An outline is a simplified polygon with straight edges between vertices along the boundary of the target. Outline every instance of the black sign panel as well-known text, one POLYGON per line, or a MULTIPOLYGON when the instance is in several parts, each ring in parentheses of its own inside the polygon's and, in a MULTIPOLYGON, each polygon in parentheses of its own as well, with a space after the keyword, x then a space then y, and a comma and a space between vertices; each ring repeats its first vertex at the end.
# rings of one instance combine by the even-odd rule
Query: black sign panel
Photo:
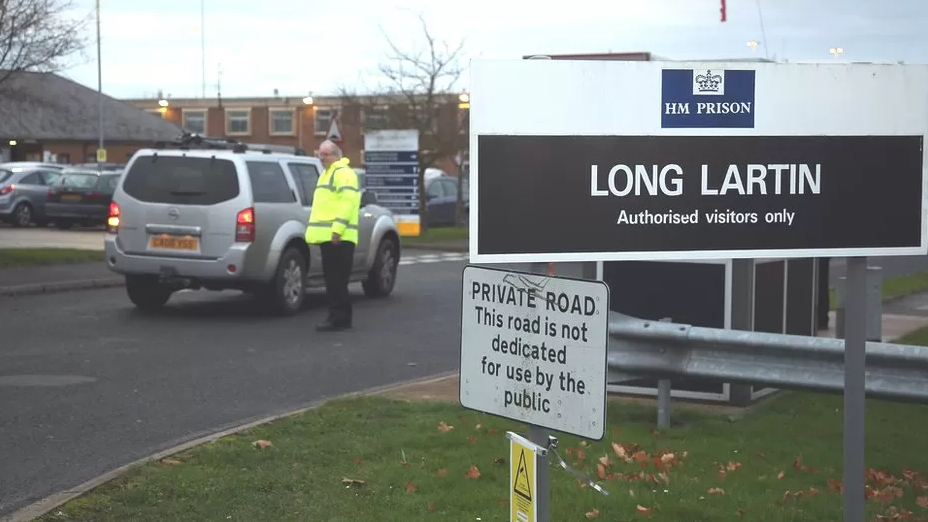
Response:
POLYGON ((569 254, 610 253, 597 259, 642 259, 641 253, 674 252, 673 259, 704 258, 711 252, 728 252, 717 257, 771 257, 915 254, 923 243, 922 202, 923 136, 520 136, 478 135, 477 255, 546 254, 569 254))

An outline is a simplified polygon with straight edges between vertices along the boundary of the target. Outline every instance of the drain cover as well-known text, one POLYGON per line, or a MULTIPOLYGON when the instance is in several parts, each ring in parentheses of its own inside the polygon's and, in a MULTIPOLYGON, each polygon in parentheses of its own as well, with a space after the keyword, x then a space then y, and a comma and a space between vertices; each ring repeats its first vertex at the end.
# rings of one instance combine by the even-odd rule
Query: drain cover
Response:
POLYGON ((0 386, 39 387, 56 387, 83 384, 95 382, 97 378, 77 375, 9 375, 7 376, 0 376, 0 386))

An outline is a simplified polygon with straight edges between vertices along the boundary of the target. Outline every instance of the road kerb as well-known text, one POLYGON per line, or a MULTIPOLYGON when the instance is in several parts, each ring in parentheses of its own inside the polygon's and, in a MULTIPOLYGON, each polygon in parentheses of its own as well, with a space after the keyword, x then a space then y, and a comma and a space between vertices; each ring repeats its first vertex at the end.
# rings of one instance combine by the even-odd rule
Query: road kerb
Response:
POLYGON ((16 296, 66 292, 70 291, 111 288, 115 287, 124 286, 125 282, 124 278, 120 277, 113 277, 109 278, 103 278, 67 281, 61 281, 20 285, 0 287, 0 296, 16 296))
POLYGON ((420 385, 452 378, 459 374, 456 370, 430 376, 343 394, 314 401, 296 409, 246 422, 184 443, 161 451, 119 467, 95 478, 67 490, 53 494, 29 505, 1 519, 0 522, 27 522, 43 515, 80 496, 117 478, 133 467, 153 461, 160 460, 203 444, 271 422, 300 414, 322 406, 330 401, 366 395, 377 395, 404 387, 420 385))
POLYGON ((467 245, 442 244, 420 243, 415 243, 407 242, 402 244, 403 249, 439 251, 448 252, 456 252, 465 253, 469 251, 469 246, 467 245))

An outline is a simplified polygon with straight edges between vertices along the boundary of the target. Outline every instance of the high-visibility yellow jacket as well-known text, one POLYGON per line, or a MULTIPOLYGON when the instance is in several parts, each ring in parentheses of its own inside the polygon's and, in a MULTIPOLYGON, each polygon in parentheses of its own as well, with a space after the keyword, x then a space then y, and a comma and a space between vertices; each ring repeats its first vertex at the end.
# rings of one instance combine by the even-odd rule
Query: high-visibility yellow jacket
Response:
POLYGON ((357 244, 358 240, 358 225, 360 206, 360 191, 357 174, 348 166, 349 158, 342 158, 329 166, 319 178, 314 192, 311 212, 304 237, 308 244, 318 244, 331 241, 333 233, 339 235, 341 240, 357 244))

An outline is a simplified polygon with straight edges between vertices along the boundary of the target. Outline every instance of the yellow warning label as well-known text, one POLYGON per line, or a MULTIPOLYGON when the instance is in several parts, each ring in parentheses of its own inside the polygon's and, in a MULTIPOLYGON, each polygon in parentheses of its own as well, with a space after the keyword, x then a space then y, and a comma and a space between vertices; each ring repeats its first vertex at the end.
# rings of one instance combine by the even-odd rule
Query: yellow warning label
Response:
POLYGON ((514 438, 511 441, 511 453, 510 457, 511 471, 511 480, 510 503, 511 511, 510 522, 535 522, 537 515, 533 494, 535 487, 535 466, 536 456, 533 448, 522 444, 514 438))

